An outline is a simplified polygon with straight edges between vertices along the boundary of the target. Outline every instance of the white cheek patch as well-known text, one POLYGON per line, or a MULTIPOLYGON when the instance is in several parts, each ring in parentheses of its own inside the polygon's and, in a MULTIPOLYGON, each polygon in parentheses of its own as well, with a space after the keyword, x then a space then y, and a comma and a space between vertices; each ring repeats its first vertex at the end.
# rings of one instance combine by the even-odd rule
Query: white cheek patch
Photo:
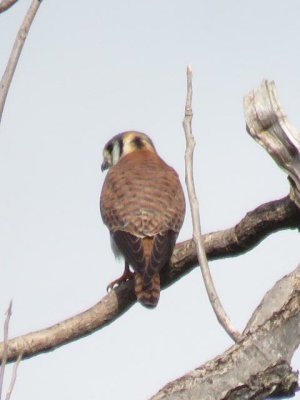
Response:
POLYGON ((120 155, 120 147, 118 142, 115 142, 113 147, 112 154, 112 164, 114 165, 119 161, 120 155))
POLYGON ((132 150, 131 145, 130 147, 130 142, 126 141, 123 144, 123 154, 127 154, 131 152, 132 150))

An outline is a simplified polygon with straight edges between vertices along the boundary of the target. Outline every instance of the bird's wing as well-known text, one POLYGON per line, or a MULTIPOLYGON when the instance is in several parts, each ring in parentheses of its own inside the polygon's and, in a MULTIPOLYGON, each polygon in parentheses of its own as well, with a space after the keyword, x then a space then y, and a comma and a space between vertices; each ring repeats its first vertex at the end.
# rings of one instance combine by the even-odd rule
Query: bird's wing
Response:
POLYGON ((154 275, 169 261, 177 238, 177 233, 170 230, 151 237, 140 238, 124 231, 117 231, 112 234, 113 239, 125 258, 135 271, 142 275, 145 285, 149 282, 154 275))
POLYGON ((126 260, 134 269, 137 273, 143 274, 146 264, 146 259, 143 247, 143 243, 142 238, 137 237, 128 232, 120 230, 113 233, 112 237, 115 243, 123 255, 126 260))

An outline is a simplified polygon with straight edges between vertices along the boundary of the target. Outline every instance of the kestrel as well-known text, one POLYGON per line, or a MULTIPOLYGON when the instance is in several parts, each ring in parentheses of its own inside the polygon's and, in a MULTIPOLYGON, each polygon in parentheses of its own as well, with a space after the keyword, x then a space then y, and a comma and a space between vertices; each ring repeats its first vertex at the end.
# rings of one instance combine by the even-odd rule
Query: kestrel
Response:
POLYGON ((107 287, 112 289, 115 285, 134 277, 136 297, 141 304, 152 309, 157 305, 160 294, 160 270, 169 263, 179 231, 183 223, 185 212, 185 201, 183 191, 177 173, 159 157, 151 140, 148 136, 140 132, 128 131, 115 136, 104 146, 102 170, 109 169, 103 185, 100 201, 101 216, 110 231, 112 247, 116 255, 121 254, 125 260, 125 269, 123 275, 107 287), (129 265, 133 268, 134 274, 129 270, 129 265))

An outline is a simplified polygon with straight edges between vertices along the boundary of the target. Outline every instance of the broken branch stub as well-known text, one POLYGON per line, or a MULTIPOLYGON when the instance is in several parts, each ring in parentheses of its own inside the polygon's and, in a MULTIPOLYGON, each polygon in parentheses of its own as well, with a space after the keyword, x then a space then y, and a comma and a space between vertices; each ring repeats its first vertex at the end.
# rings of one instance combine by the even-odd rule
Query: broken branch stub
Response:
POLYGON ((244 97, 244 113, 248 132, 259 144, 263 146, 281 168, 288 174, 291 184, 291 189, 290 196, 300 209, 300 134, 289 122, 281 107, 278 97, 275 82, 264 80, 259 88, 244 97))

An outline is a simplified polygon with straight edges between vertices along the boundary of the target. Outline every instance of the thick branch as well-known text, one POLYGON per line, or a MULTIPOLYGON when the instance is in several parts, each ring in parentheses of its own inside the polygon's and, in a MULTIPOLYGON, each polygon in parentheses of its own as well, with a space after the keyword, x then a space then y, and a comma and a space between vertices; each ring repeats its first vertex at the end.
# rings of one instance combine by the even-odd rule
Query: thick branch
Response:
MULTIPOLYGON (((300 229, 300 210, 288 196, 282 199, 263 204, 247 214, 238 224, 233 227, 228 229, 203 235, 206 253, 209 260, 231 257, 243 254, 251 250, 256 246, 270 234, 283 229, 300 229)), ((166 271, 165 276, 165 285, 171 284, 197 265, 197 256, 195 247, 192 239, 178 244, 177 244, 171 260, 172 264, 171 268, 166 271)))
MULTIPOLYGON (((53 350, 58 347, 87 335, 106 326, 120 316, 136 302, 132 282, 127 282, 107 295, 98 303, 88 310, 69 319, 48 328, 9 340, 8 345, 8 362, 16 360, 19 354, 23 353, 23 359, 45 352, 53 350)), ((300 228, 300 213, 298 207, 286 196, 285 198, 265 204, 250 212, 234 227, 226 230, 212 233, 203 236, 205 249, 209 260, 235 256, 245 253, 262 241, 268 235, 282 229, 295 228, 300 228)), ((186 274, 197 265, 197 256, 193 239, 177 244, 173 254, 170 267, 166 269, 162 275, 162 287, 164 288, 172 284, 186 274)), ((3 355, 3 344, 0 344, 0 360, 3 355)))
POLYGON ((289 122, 281 107, 276 90, 275 83, 264 80, 259 88, 248 95, 244 97, 244 111, 248 133, 260 144, 265 148, 279 166, 288 174, 291 181, 291 197, 300 208, 300 134, 289 122))
POLYGON ((193 115, 192 106, 192 70, 190 66, 187 67, 187 93, 184 119, 183 124, 186 140, 185 167, 185 178, 188 194, 191 212, 193 229, 193 238, 201 271, 208 297, 217 318, 221 325, 233 340, 236 341, 239 339, 240 335, 227 315, 217 294, 207 261, 203 238, 201 233, 200 216, 199 206, 194 183, 193 170, 193 155, 195 146, 195 142, 192 130, 192 119, 193 115))
POLYGON ((300 343, 300 265, 294 272, 281 279, 265 296, 253 315, 240 341, 220 356, 167 385, 150 400, 178 400, 183 399, 240 400, 257 398, 263 399, 271 395, 292 395, 297 389, 297 374, 293 373, 289 365, 293 354, 300 343))
POLYGON ((17 65, 24 43, 36 13, 41 3, 41 0, 33 0, 20 28, 11 53, 7 66, 0 83, 0 124, 1 122, 2 116, 5 103, 9 88, 17 65))
POLYGON ((0 13, 1 13, 7 10, 13 6, 18 0, 2 0, 0 3, 0 13))

